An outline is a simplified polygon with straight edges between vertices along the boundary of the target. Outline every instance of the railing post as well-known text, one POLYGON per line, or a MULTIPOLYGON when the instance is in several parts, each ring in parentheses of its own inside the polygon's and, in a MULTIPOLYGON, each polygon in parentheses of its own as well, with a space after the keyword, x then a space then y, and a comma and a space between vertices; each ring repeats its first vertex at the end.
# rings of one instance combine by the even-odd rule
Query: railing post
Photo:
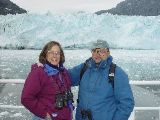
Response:
POLYGON ((135 120, 135 109, 134 109, 131 114, 129 118, 129 120, 135 120))
POLYGON ((160 106, 159 108, 159 120, 160 120, 160 106))

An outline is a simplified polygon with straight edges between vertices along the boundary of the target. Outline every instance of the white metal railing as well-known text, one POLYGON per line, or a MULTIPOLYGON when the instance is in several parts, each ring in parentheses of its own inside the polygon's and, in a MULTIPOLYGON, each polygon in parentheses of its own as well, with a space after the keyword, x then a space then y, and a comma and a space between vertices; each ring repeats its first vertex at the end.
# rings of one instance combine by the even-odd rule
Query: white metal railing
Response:
MULTIPOLYGON (((147 81, 141 80, 143 81, 130 81, 130 84, 133 85, 160 85, 160 81, 147 81)), ((25 80, 23 79, 0 79, 0 84, 3 83, 12 83, 19 84, 23 84, 25 80)))
MULTIPOLYGON (((135 120, 135 111, 139 111, 154 110, 158 110, 159 112, 159 120, 160 120, 160 107, 135 107, 131 115, 129 120, 135 120)), ((130 81, 130 84, 133 85, 160 85, 160 81, 130 81)), ((23 79, 0 79, 0 84, 8 83, 17 84, 23 84, 25 80, 23 79)), ((15 109, 25 108, 22 106, 7 105, 0 105, 0 108, 4 108, 15 109)))
POLYGON ((160 120, 160 107, 135 107, 133 111, 130 116, 129 120, 135 120, 135 115, 136 117, 135 112, 136 111, 142 111, 155 110, 159 111, 159 120, 160 120))
POLYGON ((12 83, 15 84, 13 83, 18 84, 23 84, 25 80, 23 79, 0 79, 0 84, 5 83, 12 83))
POLYGON ((17 109, 24 108, 24 106, 20 106, 19 104, 19 106, 15 105, 0 105, 0 108, 4 108, 9 109, 7 108, 12 109, 10 108, 17 109))

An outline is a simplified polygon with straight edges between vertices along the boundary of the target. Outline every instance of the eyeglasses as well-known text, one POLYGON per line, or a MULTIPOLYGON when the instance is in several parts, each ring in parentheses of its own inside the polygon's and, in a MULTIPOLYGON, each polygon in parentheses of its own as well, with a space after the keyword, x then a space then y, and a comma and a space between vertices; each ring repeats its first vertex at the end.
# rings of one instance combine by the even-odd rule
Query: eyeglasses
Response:
POLYGON ((54 56, 60 56, 61 52, 57 51, 48 51, 48 53, 54 55, 52 56, 56 55, 54 56))
POLYGON ((106 48, 95 48, 94 50, 93 48, 91 52, 94 53, 98 53, 96 54, 102 53, 103 54, 108 52, 110 51, 106 48))

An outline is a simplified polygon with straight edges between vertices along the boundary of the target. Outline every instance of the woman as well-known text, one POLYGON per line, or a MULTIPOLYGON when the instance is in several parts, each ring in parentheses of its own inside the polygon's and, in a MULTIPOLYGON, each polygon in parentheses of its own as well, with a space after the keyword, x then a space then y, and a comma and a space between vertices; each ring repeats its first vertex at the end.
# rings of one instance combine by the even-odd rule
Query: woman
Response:
POLYGON ((41 120, 45 119, 58 120, 71 120, 72 118, 72 112, 73 108, 72 104, 73 100, 73 95, 71 92, 71 86, 70 79, 68 73, 68 71, 64 68, 63 64, 65 61, 64 53, 59 43, 55 41, 51 41, 45 45, 39 56, 39 62, 43 64, 39 65, 41 64, 33 64, 30 72, 25 82, 24 87, 22 93, 21 101, 24 106, 31 112, 35 115, 32 120, 41 120))

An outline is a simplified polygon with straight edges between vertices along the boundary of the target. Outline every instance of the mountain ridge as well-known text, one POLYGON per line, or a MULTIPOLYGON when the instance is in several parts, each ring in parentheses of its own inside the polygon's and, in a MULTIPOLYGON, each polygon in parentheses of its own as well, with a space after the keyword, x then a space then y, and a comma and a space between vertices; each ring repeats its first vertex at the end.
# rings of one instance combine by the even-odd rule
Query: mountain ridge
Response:
POLYGON ((114 15, 121 15, 136 16, 156 16, 160 15, 160 1, 158 0, 126 0, 122 2, 119 3, 119 5, 118 3, 116 7, 108 10, 102 10, 95 12, 95 14, 100 15, 106 13, 110 13, 114 15))
POLYGON ((0 0, 0 15, 14 14, 18 14, 27 13, 27 11, 21 8, 9 0, 0 0))

